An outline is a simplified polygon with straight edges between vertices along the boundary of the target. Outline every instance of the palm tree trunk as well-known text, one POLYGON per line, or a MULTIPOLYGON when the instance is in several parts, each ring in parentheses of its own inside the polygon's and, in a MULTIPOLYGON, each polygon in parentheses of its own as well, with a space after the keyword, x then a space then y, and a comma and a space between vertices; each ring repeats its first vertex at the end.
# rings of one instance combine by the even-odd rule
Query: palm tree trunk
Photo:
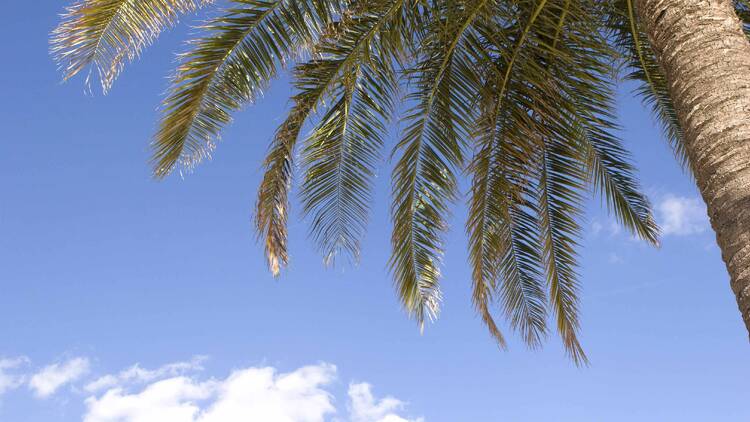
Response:
POLYGON ((639 0, 638 16, 656 53, 658 61, 667 77, 670 93, 684 134, 687 154, 699 188, 707 206, 709 217, 731 279, 731 287, 735 295, 745 325, 750 333, 750 44, 744 33, 731 0, 639 0))

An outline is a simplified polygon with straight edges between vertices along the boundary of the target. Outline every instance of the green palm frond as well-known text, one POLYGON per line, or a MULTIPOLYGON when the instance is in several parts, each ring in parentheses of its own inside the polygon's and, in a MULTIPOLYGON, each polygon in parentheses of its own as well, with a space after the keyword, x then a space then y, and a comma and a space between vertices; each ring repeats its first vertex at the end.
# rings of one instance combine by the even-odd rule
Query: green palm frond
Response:
POLYGON ((603 57, 612 56, 608 44, 591 15, 601 13, 595 8, 571 4, 568 16, 568 28, 556 42, 556 52, 568 55, 568 60, 550 61, 548 69, 555 75, 556 93, 552 98, 553 112, 559 113, 553 124, 552 137, 548 138, 541 178, 541 225, 546 237, 545 246, 546 272, 550 285, 553 308, 557 316, 558 328, 569 355, 578 363, 586 363, 587 359, 577 339, 578 323, 577 309, 578 283, 576 272, 576 242, 580 235, 579 221, 581 216, 582 192, 590 184, 599 189, 619 222, 639 237, 652 243, 658 242, 658 229, 655 224, 648 201, 640 192, 629 157, 622 147, 619 139, 613 134, 617 127, 612 120, 612 104, 614 93, 609 77, 610 67, 603 57), (601 55, 581 54, 586 51, 601 51, 601 55))
POLYGON ((287 118, 277 132, 264 163, 265 173, 259 191, 256 208, 256 227, 260 236, 264 239, 269 267, 275 276, 287 262, 286 237, 286 221, 288 213, 288 195, 292 177, 293 159, 296 143, 303 124, 322 102, 342 87, 342 77, 357 69, 361 58, 369 49, 374 38, 389 24, 402 13, 403 1, 379 1, 379 8, 367 9, 371 18, 349 20, 341 23, 340 31, 347 34, 349 41, 335 50, 327 49, 325 39, 313 48, 318 51, 319 57, 297 66, 295 70, 295 85, 299 92, 293 97, 294 105, 287 118))
POLYGON ((657 242, 658 232, 647 199, 642 195, 633 174, 633 169, 619 139, 613 134, 618 128, 612 121, 612 103, 614 95, 609 76, 611 69, 603 57, 614 55, 600 29, 600 20, 593 17, 601 16, 602 9, 583 3, 567 1, 566 22, 554 40, 555 59, 551 58, 547 66, 554 82, 549 98, 550 107, 540 113, 548 127, 540 177, 540 220, 545 250, 545 270, 550 288, 550 298, 557 320, 557 327, 569 355, 577 364, 585 364, 587 359, 577 338, 578 323, 578 284, 576 251, 581 229, 578 223, 581 217, 584 191, 589 184, 599 189, 619 222, 639 237, 653 243, 657 242), (600 51, 600 55, 582 54, 588 51, 600 51))
POLYGON ((608 209, 613 212, 618 222, 640 238, 658 246, 659 230, 652 213, 650 203, 647 197, 641 193, 641 189, 634 174, 635 170, 630 162, 629 155, 622 145, 619 139, 587 122, 582 122, 583 136, 586 141, 583 147, 588 151, 588 168, 590 179, 606 200, 608 209))
POLYGON ((472 301, 492 336, 502 348, 506 348, 506 341, 492 314, 491 306, 495 303, 500 262, 503 255, 502 246, 504 240, 501 236, 501 224, 510 218, 507 212, 508 206, 504 201, 514 202, 516 193, 498 170, 495 161, 499 158, 497 136, 499 115, 498 98, 495 91, 489 90, 484 96, 480 106, 482 110, 477 122, 476 139, 481 149, 476 153, 468 168, 469 173, 473 175, 472 180, 469 210, 466 226, 467 234, 469 238, 469 253, 472 269, 472 301))
POLYGON ((442 235, 447 229, 448 206, 456 198, 457 190, 455 172, 463 166, 463 141, 471 112, 471 99, 466 88, 474 83, 465 70, 471 67, 464 63, 469 60, 462 45, 465 31, 486 8, 487 1, 469 2, 464 9, 450 2, 441 10, 432 10, 434 27, 420 43, 420 59, 413 69, 408 70, 413 90, 407 97, 407 102, 414 104, 406 113, 403 119, 405 126, 402 137, 395 149, 400 156, 393 170, 392 181, 393 202, 392 217, 394 224, 390 265, 395 281, 398 294, 406 310, 422 328, 427 318, 434 319, 438 313, 441 296, 439 287, 442 235))
POLYGON ((626 78, 639 83, 636 93, 643 99, 646 104, 650 104, 654 114, 661 125, 665 136, 671 145, 676 157, 685 169, 689 171, 683 143, 683 134, 668 89, 668 83, 664 74, 656 61, 655 54, 651 48, 647 36, 640 28, 635 10, 635 0, 617 0, 614 4, 608 23, 616 48, 624 59, 629 71, 626 78))
POLYGON ((345 76, 337 102, 331 106, 306 142, 302 155, 305 178, 302 189, 302 200, 305 214, 312 216, 311 233, 325 258, 325 262, 330 264, 342 252, 348 252, 354 261, 358 260, 360 247, 359 242, 365 232, 371 198, 372 182, 381 153, 383 138, 387 129, 385 123, 392 113, 396 87, 395 75, 388 57, 384 60, 371 58, 372 64, 360 67, 353 74, 345 76))
MULTIPOLYGON (((609 209, 620 223, 632 233, 642 239, 654 245, 658 244, 659 229, 655 222, 648 199, 641 191, 629 154, 622 144, 621 140, 611 133, 618 128, 613 121, 613 106, 614 90, 610 83, 601 77, 596 84, 579 82, 578 89, 571 92, 570 96, 574 102, 576 120, 574 124, 580 130, 581 148, 586 157, 586 164, 592 186, 601 193, 609 209), (581 92, 585 92, 585 96, 580 96, 581 92)), ((607 64, 588 59, 583 65, 594 75, 599 71, 599 76, 608 70, 607 64)))
POLYGON ((477 23, 470 38, 477 67, 487 72, 487 84, 483 89, 476 137, 479 148, 468 171, 474 175, 468 225, 474 284, 474 301, 483 319, 497 339, 497 327, 486 313, 495 292, 502 291, 505 313, 530 346, 538 345, 546 332, 546 296, 539 281, 541 274, 546 274, 550 306, 567 352, 578 365, 588 362, 579 341, 577 250, 584 194, 590 183, 600 187, 619 220, 642 237, 655 242, 656 230, 647 201, 638 191, 627 156, 612 132, 617 128, 610 120, 612 92, 609 85, 609 67, 599 58, 584 52, 609 50, 606 39, 600 35, 602 8, 590 1, 524 1, 524 7, 497 8, 494 19, 477 23), (502 178, 490 176, 499 173, 512 182, 499 183, 502 178), (508 250, 517 252, 517 259, 511 259, 508 250), (505 259, 497 259, 502 251, 505 259))
POLYGON ((569 100, 569 95, 587 95, 588 91, 586 81, 599 79, 586 74, 588 69, 570 65, 576 61, 576 50, 588 47, 593 48, 590 34, 597 32, 596 28, 588 28, 580 23, 588 21, 593 8, 566 0, 555 15, 559 15, 552 31, 554 19, 548 23, 546 31, 539 34, 552 39, 551 47, 546 56, 545 70, 549 75, 552 106, 542 105, 537 111, 539 119, 545 130, 541 131, 544 141, 539 162, 538 179, 538 209, 543 266, 549 288, 549 297, 557 328, 567 353, 577 365, 587 364, 588 360, 578 339, 579 322, 578 311, 579 282, 576 270, 578 241, 581 231, 578 221, 582 217, 583 195, 587 180, 584 163, 586 155, 577 148, 577 134, 569 116, 576 112, 573 102, 569 100), (571 87, 573 92, 569 94, 565 89, 571 87))
MULTIPOLYGON (((307 139, 303 154, 303 165, 306 171, 302 194, 304 211, 307 215, 312 214, 311 231, 314 238, 321 248, 326 263, 330 265, 341 250, 350 251, 357 259, 359 248, 359 239, 364 231, 367 214, 367 200, 369 196, 369 177, 373 175, 372 162, 377 156, 378 145, 372 145, 365 139, 357 139, 352 132, 351 110, 354 102, 355 81, 344 83, 338 100, 329 109, 316 128, 312 136, 307 139)), ((356 80, 358 71, 349 77, 356 80)))
POLYGON ((209 156, 222 128, 231 121, 231 113, 246 103, 253 101, 286 61, 309 46, 330 20, 332 11, 309 3, 289 0, 232 0, 232 8, 203 25, 204 36, 190 42, 191 50, 181 55, 181 62, 173 79, 169 93, 164 101, 160 126, 153 142, 153 154, 154 172, 157 177, 164 177, 178 165, 189 168, 209 156))
MULTIPOLYGON (((90 65, 97 72, 103 91, 107 92, 127 61, 131 61, 138 57, 143 49, 151 44, 165 28, 173 26, 181 14, 191 12, 211 2, 211 0, 81 0, 68 8, 57 28, 53 31, 51 41, 51 51, 66 80, 72 77, 90 65)), ((87 87, 90 82, 91 70, 86 79, 87 87)))
MULTIPOLYGON (((546 323, 547 313, 547 298, 542 281, 540 236, 537 216, 539 211, 536 203, 531 201, 532 193, 528 192, 507 208, 508 219, 500 222, 500 245, 503 256, 500 263, 502 281, 500 288, 506 316, 510 321, 512 327, 519 331, 524 341, 529 347, 536 348, 540 346, 547 333, 546 323)), ((526 190, 531 188, 526 181, 520 181, 527 186, 526 190)))
POLYGON ((567 352, 578 365, 588 362, 577 337, 579 327, 578 310, 578 299, 579 285, 576 271, 577 263, 576 251, 581 230, 578 222, 582 215, 581 209, 583 200, 582 192, 586 183, 586 174, 576 147, 562 139, 554 137, 547 139, 540 166, 538 193, 539 197, 539 217, 541 240, 543 247, 543 260, 548 283, 550 300, 557 323, 557 328, 567 352))
POLYGON ((552 2, 524 2, 524 8, 497 7, 494 19, 477 23, 469 39, 479 68, 485 69, 487 82, 481 92, 480 117, 477 124, 476 137, 479 147, 469 170, 473 173, 472 196, 467 227, 470 239, 470 256, 473 268, 474 301, 491 332, 502 344, 502 340, 495 332, 494 323, 483 315, 488 306, 481 299, 491 297, 483 292, 492 289, 500 294, 505 314, 530 347, 538 347, 546 334, 546 296, 541 278, 542 250, 539 243, 537 217, 539 210, 532 193, 535 183, 531 174, 537 161, 536 154, 544 146, 536 132, 544 130, 532 116, 539 110, 538 100, 545 95, 529 77, 539 74, 544 68, 535 59, 547 48, 537 33, 550 23, 552 2), (522 24, 505 26, 508 21, 522 24))

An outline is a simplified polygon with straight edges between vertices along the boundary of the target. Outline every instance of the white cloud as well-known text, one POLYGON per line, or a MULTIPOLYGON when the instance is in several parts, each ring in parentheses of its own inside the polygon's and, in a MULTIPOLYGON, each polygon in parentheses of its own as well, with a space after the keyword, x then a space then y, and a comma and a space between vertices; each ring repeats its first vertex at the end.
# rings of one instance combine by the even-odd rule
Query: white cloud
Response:
POLYGON ((162 421, 177 422, 193 422, 200 409, 195 401, 206 399, 211 395, 213 388, 211 382, 197 383, 186 377, 176 377, 159 381, 148 386, 138 394, 128 394, 118 387, 109 390, 99 398, 93 397, 86 399, 87 412, 83 417, 83 422, 158 422, 162 421))
POLYGON ((109 374, 100 377, 89 383, 84 387, 86 391, 93 393, 105 389, 128 383, 143 383, 168 376, 175 376, 184 374, 193 371, 198 371, 203 370, 202 363, 206 360, 206 356, 195 356, 189 361, 172 363, 160 367, 154 370, 144 369, 137 363, 115 375, 109 374))
POLYGON ((411 420, 403 418, 393 413, 404 408, 404 403, 399 400, 392 397, 386 397, 380 400, 376 400, 371 391, 371 386, 366 383, 354 383, 349 386, 348 393, 350 401, 350 412, 351 422, 420 422, 422 419, 411 420))
POLYGON ((705 206, 702 200, 698 198, 689 198, 667 194, 659 204, 658 209, 661 229, 664 236, 673 235, 679 236, 697 234, 704 232, 709 226, 705 206))
POLYGON ((336 367, 326 364, 304 367, 290 373, 277 375, 273 368, 252 368, 236 371, 219 385, 216 401, 194 421, 198 422, 230 422, 261 421, 296 422, 323 422, 326 415, 335 413, 332 396, 322 388, 335 379, 336 367))
MULTIPOLYGON (((279 374, 273 367, 252 367, 235 370, 227 378, 202 380, 186 376, 176 376, 152 382, 138 391, 132 392, 122 385, 118 385, 97 396, 91 396, 85 400, 86 410, 83 422, 241 422, 252 421, 277 422, 322 422, 337 413, 334 396, 327 389, 336 378, 336 367, 328 363, 299 368, 293 372, 279 374)), ((369 384, 352 384, 349 389, 349 407, 351 422, 421 422, 400 417, 396 412, 403 408, 403 402, 389 396, 380 400, 374 399, 369 384)), ((124 382, 120 376, 111 376, 115 383, 124 382)), ((162 372, 160 376, 168 376, 168 372, 162 372)))
POLYGON ((30 361, 26 358, 0 359, 0 393, 25 385, 39 398, 46 398, 57 392, 65 385, 71 385, 68 393, 73 397, 89 394, 83 399, 85 410, 81 417, 83 422, 231 422, 261 421, 266 422, 424 422, 423 418, 409 419, 401 415, 406 403, 393 397, 375 398, 368 383, 353 383, 349 385, 347 400, 342 400, 349 411, 341 413, 330 387, 338 377, 335 365, 324 363, 303 367, 287 373, 278 373, 274 367, 248 367, 234 370, 225 378, 211 378, 199 377, 205 357, 197 356, 189 361, 167 364, 155 369, 144 369, 138 363, 114 374, 88 378, 90 363, 88 358, 78 357, 46 366, 32 374, 22 373, 21 368, 30 361))
POLYGON ((21 356, 22 357, 8 358, 0 358, 0 395, 1 395, 22 385, 25 380, 25 375, 11 373, 15 370, 29 362, 28 358, 21 356))
POLYGON ((39 398, 45 398, 51 395, 61 387, 66 384, 76 381, 89 372, 89 359, 80 357, 71 359, 63 363, 56 363, 45 367, 40 371, 33 375, 29 381, 29 386, 39 398))

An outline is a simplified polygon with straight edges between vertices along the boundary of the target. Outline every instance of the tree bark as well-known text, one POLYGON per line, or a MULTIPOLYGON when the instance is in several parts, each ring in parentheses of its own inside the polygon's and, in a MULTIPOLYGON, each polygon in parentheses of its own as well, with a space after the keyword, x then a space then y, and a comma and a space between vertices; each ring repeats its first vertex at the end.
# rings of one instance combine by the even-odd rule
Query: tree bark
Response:
POLYGON ((744 323, 750 334, 750 43, 744 34, 731 0, 638 0, 638 17, 657 55, 657 59, 667 78, 670 94, 683 130, 688 158, 702 196, 707 205, 709 217, 731 279, 731 287, 735 295, 744 323))

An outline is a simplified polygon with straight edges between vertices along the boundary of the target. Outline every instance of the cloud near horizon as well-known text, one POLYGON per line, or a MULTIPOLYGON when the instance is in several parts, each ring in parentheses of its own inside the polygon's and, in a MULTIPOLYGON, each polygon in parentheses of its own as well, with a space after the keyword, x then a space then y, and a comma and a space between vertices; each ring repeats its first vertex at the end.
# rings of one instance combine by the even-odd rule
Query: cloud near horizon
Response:
POLYGON ((333 364, 323 363, 302 367, 287 373, 279 373, 276 368, 268 366, 251 366, 231 371, 225 378, 207 378, 198 376, 207 357, 197 356, 188 361, 171 363, 154 369, 146 369, 137 363, 116 373, 87 378, 91 366, 88 358, 78 357, 48 365, 34 373, 20 374, 16 371, 30 362, 26 357, 0 359, 0 394, 26 385, 38 399, 46 399, 59 392, 63 386, 70 385, 68 399, 81 398, 85 409, 81 417, 82 422, 234 422, 253 420, 274 422, 425 422, 422 418, 408 418, 401 415, 407 404, 393 397, 376 398, 369 383, 362 382, 349 384, 346 400, 345 416, 336 405, 337 399, 330 390, 331 384, 337 380, 337 369, 333 364))

